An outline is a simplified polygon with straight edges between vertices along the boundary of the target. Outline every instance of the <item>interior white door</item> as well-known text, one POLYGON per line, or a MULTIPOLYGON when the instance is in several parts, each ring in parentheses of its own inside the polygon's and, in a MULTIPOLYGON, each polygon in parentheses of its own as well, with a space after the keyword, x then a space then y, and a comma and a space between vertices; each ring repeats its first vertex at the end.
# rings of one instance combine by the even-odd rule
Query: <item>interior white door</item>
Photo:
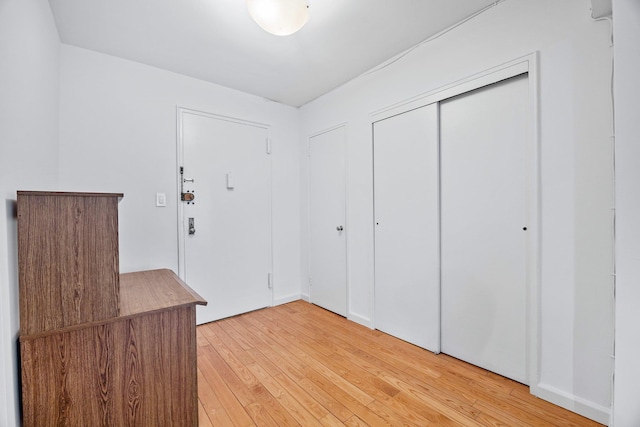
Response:
POLYGON ((519 76, 442 102, 440 106, 441 128, 441 175, 442 351, 453 356, 523 383, 527 383, 526 270, 526 158, 528 85, 526 76, 519 76))
POLYGON ((215 116, 183 112, 181 125, 184 173, 184 190, 196 195, 192 203, 182 202, 184 263, 183 272, 185 281, 208 301, 208 305, 197 309, 197 324, 204 323, 271 305, 270 274, 271 270, 270 157, 267 152, 268 131, 266 127, 215 116))
POLYGON ((343 316, 347 316, 347 275, 346 252, 346 210, 345 127, 341 126, 309 138, 309 259, 310 281, 310 301, 313 303, 343 316))
POLYGON ((375 328, 432 351, 439 352, 440 314, 438 162, 438 112, 436 103, 374 123, 375 252, 375 328))

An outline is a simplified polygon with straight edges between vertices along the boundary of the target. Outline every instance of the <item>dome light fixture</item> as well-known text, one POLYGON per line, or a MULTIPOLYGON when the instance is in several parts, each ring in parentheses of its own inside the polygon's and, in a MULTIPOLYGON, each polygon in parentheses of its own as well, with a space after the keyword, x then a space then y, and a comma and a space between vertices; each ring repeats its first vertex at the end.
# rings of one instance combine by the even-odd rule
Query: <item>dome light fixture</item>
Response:
POLYGON ((250 15, 255 22, 264 30, 274 35, 283 36, 291 35, 299 30, 304 26, 308 19, 308 5, 307 0, 246 0, 247 7, 250 15))

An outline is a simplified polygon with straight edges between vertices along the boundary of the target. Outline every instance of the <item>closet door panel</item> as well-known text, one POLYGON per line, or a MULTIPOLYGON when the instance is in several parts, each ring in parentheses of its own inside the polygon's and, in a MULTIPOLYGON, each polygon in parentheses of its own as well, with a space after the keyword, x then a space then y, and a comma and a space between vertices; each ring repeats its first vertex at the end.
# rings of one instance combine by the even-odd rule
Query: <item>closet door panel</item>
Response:
POLYGON ((442 352, 527 384, 526 355, 527 332, 526 321, 526 177, 525 144, 527 133, 527 109, 528 85, 526 76, 520 76, 442 102, 440 106, 441 126, 441 170, 442 352))
POLYGON ((439 272, 438 149, 438 112, 436 103, 374 123, 375 250, 375 324, 376 328, 424 348, 439 352, 440 313, 439 272))

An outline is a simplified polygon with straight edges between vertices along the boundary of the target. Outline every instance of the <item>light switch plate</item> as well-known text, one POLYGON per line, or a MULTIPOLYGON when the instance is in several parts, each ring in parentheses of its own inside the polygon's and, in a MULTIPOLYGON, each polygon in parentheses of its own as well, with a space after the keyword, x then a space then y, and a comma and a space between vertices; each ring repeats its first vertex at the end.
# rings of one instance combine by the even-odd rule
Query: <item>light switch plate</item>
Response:
POLYGON ((164 193, 156 193, 156 206, 159 207, 166 207, 166 194, 164 193))

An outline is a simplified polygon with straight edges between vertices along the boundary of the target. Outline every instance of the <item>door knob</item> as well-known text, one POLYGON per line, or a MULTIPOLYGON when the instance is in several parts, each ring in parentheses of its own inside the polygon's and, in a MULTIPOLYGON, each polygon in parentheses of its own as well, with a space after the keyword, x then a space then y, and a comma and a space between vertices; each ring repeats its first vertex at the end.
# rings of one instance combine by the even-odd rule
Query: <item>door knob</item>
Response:
POLYGON ((336 227, 337 231, 343 231, 343 227, 344 226, 340 225, 336 227))

